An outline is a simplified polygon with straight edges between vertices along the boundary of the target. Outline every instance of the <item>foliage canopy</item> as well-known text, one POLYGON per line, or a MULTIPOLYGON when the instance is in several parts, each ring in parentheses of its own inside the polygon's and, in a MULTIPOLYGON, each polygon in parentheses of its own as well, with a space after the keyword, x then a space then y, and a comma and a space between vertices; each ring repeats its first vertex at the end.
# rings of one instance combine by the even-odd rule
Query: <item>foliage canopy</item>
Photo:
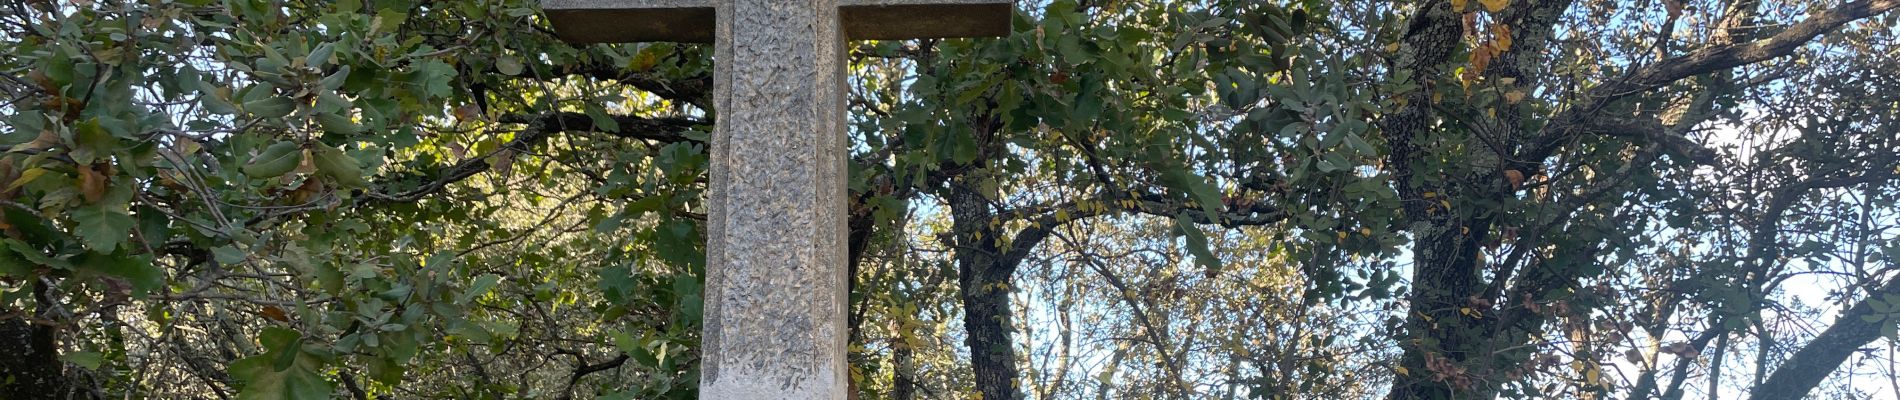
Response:
MULTIPOLYGON (((851 44, 851 334, 854 390, 870 398, 1313 398, 1677 397, 1744 393, 1757 399, 1894 395, 1900 388, 1866 383, 1870 374, 1894 381, 1900 309, 1900 62, 1894 1, 1643 0, 1255 1, 1058 0, 1021 2, 1007 38, 860 42, 851 44)), ((0 398, 694 398, 704 263, 706 146, 713 121, 711 48, 667 43, 576 46, 556 40, 533 0, 388 1, 384 0, 23 0, 0 9, 0 308, 0 398)))

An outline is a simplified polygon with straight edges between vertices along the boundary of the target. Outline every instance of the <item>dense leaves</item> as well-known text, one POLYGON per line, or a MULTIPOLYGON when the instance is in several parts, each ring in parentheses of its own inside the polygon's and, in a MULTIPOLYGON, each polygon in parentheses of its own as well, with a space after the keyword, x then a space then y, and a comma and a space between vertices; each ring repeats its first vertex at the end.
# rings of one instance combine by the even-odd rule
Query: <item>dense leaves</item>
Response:
MULTIPOLYGON (((851 43, 851 380, 862 398, 1279 398, 1712 397, 1891 396, 1858 376, 1900 374, 1891 367, 1900 295, 1895 199, 1900 187, 1900 86, 1893 0, 1756 2, 1499 0, 1395 2, 1021 1, 1004 38, 851 43)), ((711 47, 663 43, 572 46, 556 39, 533 0, 405 2, 374 0, 97 0, 0 4, 0 234, 0 392, 0 398, 694 398, 704 273, 705 187, 713 120, 711 47)))

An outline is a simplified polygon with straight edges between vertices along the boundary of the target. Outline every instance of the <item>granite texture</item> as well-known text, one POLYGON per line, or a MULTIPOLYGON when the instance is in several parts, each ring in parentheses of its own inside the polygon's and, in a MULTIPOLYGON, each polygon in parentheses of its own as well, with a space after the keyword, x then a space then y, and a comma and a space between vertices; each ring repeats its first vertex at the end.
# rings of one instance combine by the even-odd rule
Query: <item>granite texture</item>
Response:
MULTIPOLYGON (((564 40, 577 43, 666 42, 709 43, 713 42, 717 23, 716 10, 732 0, 543 0, 542 5, 557 33, 564 40)), ((846 38, 880 40, 1003 36, 1009 32, 1013 0, 840 0, 832 4, 838 9, 839 24, 846 38)))
POLYGON ((701 387, 702 399, 844 399, 846 394, 846 249, 847 221, 844 53, 835 0, 727 0, 719 11, 715 51, 715 102, 718 115, 711 154, 711 227, 708 238, 708 284, 701 387))
POLYGON ((705 399, 845 399, 847 395, 847 229, 846 40, 1003 35, 1009 30, 1010 0, 542 0, 544 10, 562 39, 582 43, 648 41, 714 42, 715 46, 714 102, 719 117, 711 145, 706 292, 700 394, 705 399))

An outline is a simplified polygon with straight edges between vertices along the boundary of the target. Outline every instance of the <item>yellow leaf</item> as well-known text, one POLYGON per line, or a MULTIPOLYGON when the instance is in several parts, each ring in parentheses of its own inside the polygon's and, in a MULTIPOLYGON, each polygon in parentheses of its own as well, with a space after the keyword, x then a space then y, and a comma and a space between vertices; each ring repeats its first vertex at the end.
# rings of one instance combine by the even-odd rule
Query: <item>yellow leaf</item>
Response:
POLYGON ((1524 91, 1515 89, 1508 92, 1504 93, 1504 97, 1507 103, 1514 104, 1521 102, 1526 95, 1524 91))
POLYGON ((1402 366, 1395 366, 1394 369, 1397 374, 1404 376, 1409 376, 1409 369, 1402 366))
POLYGON ((55 132, 51 130, 43 130, 33 141, 20 145, 19 149, 34 150, 41 150, 51 148, 62 143, 62 138, 55 132))
POLYGON ((1498 23, 1491 26, 1496 39, 1495 40, 1499 49, 1509 49, 1513 43, 1512 40, 1511 29, 1506 24, 1498 23))
POLYGON ((1498 54, 1498 50, 1493 43, 1487 42, 1472 51, 1470 61, 1471 67, 1467 72, 1472 75, 1481 74, 1485 70, 1492 59, 1498 54))
POLYGON ((1454 10, 1459 11, 1465 9, 1468 3, 1468 0, 1451 0, 1451 5, 1454 10))
POLYGON ((1522 186, 1525 178, 1523 173, 1515 169, 1505 170, 1505 176, 1512 189, 1514 190, 1522 186))
POLYGON ((83 197, 87 203, 95 203, 101 200, 106 191, 107 177, 103 174, 97 171, 92 166, 89 165, 76 168, 80 174, 79 187, 83 197))
MULTIPOLYGON (((1510 0, 1479 0, 1488 11, 1495 12, 1501 11, 1504 8, 1510 4, 1510 0)), ((1454 3, 1458 3, 1458 1, 1454 1, 1454 3)))
POLYGON ((20 177, 11 183, 5 190, 10 191, 18 188, 34 180, 49 171, 43 168, 32 168, 21 173, 20 177))

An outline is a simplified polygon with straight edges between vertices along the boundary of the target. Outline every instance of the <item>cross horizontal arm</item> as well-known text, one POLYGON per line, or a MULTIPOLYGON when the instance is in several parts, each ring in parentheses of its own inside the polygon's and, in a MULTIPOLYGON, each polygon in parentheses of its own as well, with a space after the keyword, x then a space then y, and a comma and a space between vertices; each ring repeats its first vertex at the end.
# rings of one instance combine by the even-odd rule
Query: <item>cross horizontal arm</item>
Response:
POLYGON ((926 38, 992 37, 1008 35, 1010 28, 1013 0, 840 0, 842 27, 849 39, 866 40, 896 40, 926 38))
POLYGON ((716 17, 714 9, 715 0, 542 0, 542 7, 560 38, 571 43, 685 42, 692 43, 712 43, 716 17))
MULTIPOLYGON (((721 0, 543 0, 542 5, 561 39, 576 43, 671 42, 712 43, 716 20, 716 8, 721 0)), ((848 39, 879 40, 1002 36, 1008 33, 1013 0, 839 0, 842 29, 848 39)))

